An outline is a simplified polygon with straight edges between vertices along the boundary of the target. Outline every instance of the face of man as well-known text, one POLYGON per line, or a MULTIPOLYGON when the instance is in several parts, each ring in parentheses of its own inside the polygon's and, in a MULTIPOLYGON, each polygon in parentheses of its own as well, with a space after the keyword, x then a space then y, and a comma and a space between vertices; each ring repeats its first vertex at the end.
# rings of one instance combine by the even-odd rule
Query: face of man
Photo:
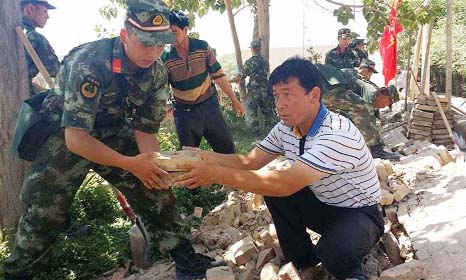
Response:
MULTIPOLYGON (((291 126, 305 127, 309 129, 314 120, 312 117, 316 112, 320 105, 320 89, 316 87, 309 92, 307 92, 300 84, 298 78, 291 78, 285 83, 278 83, 273 86, 276 107, 281 120, 288 126, 293 127, 291 126)), ((307 132, 306 130, 301 132, 307 132)))
POLYGON ((342 36, 338 38, 338 40, 339 44, 338 44, 341 49, 345 49, 349 46, 351 39, 349 36, 342 36))
POLYGON ((138 39, 135 33, 122 29, 120 35, 126 54, 129 59, 131 63, 140 68, 147 68, 151 66, 161 55, 164 49, 165 45, 155 46, 151 46, 147 47, 142 43, 138 39))
POLYGON ((174 36, 174 40, 173 45, 174 47, 178 47, 183 46, 186 41, 187 39, 188 41, 188 34, 187 36, 188 29, 189 28, 185 27, 182 29, 179 27, 175 25, 171 25, 170 28, 174 36))
POLYGON ((355 46, 356 48, 362 51, 365 51, 365 45, 363 44, 359 44, 355 46))
POLYGON ((45 25, 49 17, 48 14, 48 9, 46 6, 38 4, 37 5, 30 3, 25 6, 23 10, 25 14, 25 15, 35 26, 39 28, 43 28, 45 25))
POLYGON ((368 67, 361 67, 360 69, 359 67, 359 72, 362 76, 368 80, 370 80, 371 77, 373 73, 371 69, 368 67))

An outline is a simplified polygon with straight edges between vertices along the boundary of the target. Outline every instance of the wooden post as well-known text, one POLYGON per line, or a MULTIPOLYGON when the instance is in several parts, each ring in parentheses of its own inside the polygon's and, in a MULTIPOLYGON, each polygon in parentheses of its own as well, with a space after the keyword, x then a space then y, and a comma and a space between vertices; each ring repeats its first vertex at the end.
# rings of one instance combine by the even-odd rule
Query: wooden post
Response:
POLYGON ((425 26, 425 39, 423 43, 424 47, 423 59, 422 64, 423 66, 422 71, 421 90, 421 94, 429 94, 430 88, 430 46, 432 31, 433 23, 431 22, 425 26))
POLYGON ((410 95, 409 96, 410 100, 414 101, 416 94, 418 91, 416 86, 417 82, 419 64, 421 51, 423 33, 423 29, 424 28, 420 27, 418 33, 416 44, 414 51, 413 62, 411 68, 412 73, 413 71, 413 78, 411 78, 410 86, 409 91, 410 91, 410 95))
POLYGON ((452 86, 452 54, 453 56, 452 47, 452 0, 446 0, 447 15, 446 30, 446 79, 445 88, 446 96, 448 99, 448 110, 451 106, 452 86))

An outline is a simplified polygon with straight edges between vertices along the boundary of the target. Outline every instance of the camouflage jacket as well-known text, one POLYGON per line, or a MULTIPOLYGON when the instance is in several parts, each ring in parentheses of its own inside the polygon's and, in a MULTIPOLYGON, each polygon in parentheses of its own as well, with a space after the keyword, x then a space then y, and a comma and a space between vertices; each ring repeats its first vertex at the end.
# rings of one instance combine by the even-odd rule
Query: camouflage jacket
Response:
POLYGON ((357 55, 357 56, 361 62, 364 59, 368 59, 369 57, 368 58, 368 53, 367 51, 363 51, 357 48, 352 49, 354 50, 357 55))
POLYGON ((161 60, 156 61, 150 68, 142 69, 135 73, 130 73, 127 67, 128 59, 124 53, 122 41, 118 38, 100 40, 82 45, 74 49, 65 57, 58 77, 58 81, 54 94, 47 96, 42 109, 42 114, 46 113, 53 116, 53 112, 63 111, 60 115, 62 127, 74 127, 90 131, 93 136, 99 138, 113 135, 118 132, 122 125, 126 124, 134 129, 148 133, 156 133, 165 115, 168 96, 167 81, 167 73, 161 60))
POLYGON ((338 46, 337 47, 329 51, 326 55, 325 60, 325 64, 330 64, 339 69, 348 68, 358 67, 361 61, 360 61, 359 57, 356 52, 352 49, 348 48, 343 52, 341 52, 338 46))
POLYGON ((249 82, 246 88, 253 88, 262 87, 267 88, 267 82, 269 70, 269 64, 267 60, 259 54, 257 54, 245 61, 243 71, 240 75, 240 79, 244 81, 246 77, 250 76, 249 77, 249 82))
MULTIPOLYGON (((59 69, 60 64, 58 58, 55 53, 53 49, 46 38, 35 30, 35 27, 29 19, 22 17, 22 26, 25 31, 26 36, 29 40, 32 46, 41 60, 44 65, 50 76, 55 77, 59 69)), ((29 81, 31 81, 39 72, 32 59, 27 53, 26 56, 28 69, 29 81)))

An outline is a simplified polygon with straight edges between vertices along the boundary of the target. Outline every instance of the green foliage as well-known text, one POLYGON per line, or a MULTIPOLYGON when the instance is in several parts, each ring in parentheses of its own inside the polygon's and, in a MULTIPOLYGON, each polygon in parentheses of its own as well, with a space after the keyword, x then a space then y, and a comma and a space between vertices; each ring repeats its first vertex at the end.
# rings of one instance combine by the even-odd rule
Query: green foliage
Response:
POLYGON ((334 9, 333 15, 338 18, 336 19, 340 22, 345 25, 347 25, 350 19, 354 19, 354 15, 352 11, 351 7, 344 5, 339 8, 335 10, 334 9))
POLYGON ((112 192, 105 184, 103 179, 92 171, 83 183, 74 200, 71 212, 71 226, 65 233, 61 234, 44 261, 45 265, 42 272, 35 279, 39 280, 58 279, 72 280, 77 279, 92 279, 131 258, 127 232, 131 225, 130 221, 126 218, 112 192))
POLYGON ((3 275, 3 268, 1 264, 3 263, 8 256, 10 252, 8 245, 8 243, 1 240, 0 241, 0 275, 3 275))
POLYGON ((130 258, 130 252, 127 232, 131 223, 123 219, 117 219, 113 224, 102 224, 93 223, 81 234, 75 236, 71 235, 61 235, 50 253, 44 261, 48 269, 44 269, 39 275, 34 278, 37 280, 60 279, 74 280, 75 279, 94 279, 104 272, 109 270, 123 263, 130 258))
POLYGON ((83 183, 74 200, 72 210, 72 218, 78 223, 92 223, 96 222, 103 223, 110 223, 116 220, 115 219, 124 217, 121 211, 115 196, 109 187, 106 187, 104 183, 104 179, 99 176, 95 173, 91 171, 83 183))
MULTIPOLYGON (((210 9, 217 11, 221 13, 224 13, 226 9, 224 2, 225 1, 211 0, 200 1, 196 0, 166 0, 165 2, 171 9, 184 11, 188 12, 191 27, 195 25, 195 15, 202 17, 206 15, 210 9)), ((125 4, 125 0, 110 0, 110 4, 104 6, 99 9, 101 16, 108 21, 112 19, 117 17, 120 10, 126 8, 125 4)), ((231 0, 232 9, 236 9, 244 4, 242 0, 231 0)), ((97 26, 95 31, 99 32, 103 30, 102 26, 97 26)), ((256 2, 254 0, 248 0, 245 2, 249 5, 256 2)))
POLYGON ((317 52, 314 48, 315 47, 311 46, 306 50, 308 52, 309 58, 313 63, 320 63, 321 60, 323 55, 322 54, 321 52, 317 52))
POLYGON ((190 190, 186 188, 182 187, 177 187, 173 188, 173 192, 174 192, 177 199, 177 210, 181 213, 189 215, 193 213, 195 207, 203 207, 203 214, 207 214, 214 208, 224 200, 225 196, 225 192, 220 185, 215 185, 215 186, 200 188, 194 190, 190 190))

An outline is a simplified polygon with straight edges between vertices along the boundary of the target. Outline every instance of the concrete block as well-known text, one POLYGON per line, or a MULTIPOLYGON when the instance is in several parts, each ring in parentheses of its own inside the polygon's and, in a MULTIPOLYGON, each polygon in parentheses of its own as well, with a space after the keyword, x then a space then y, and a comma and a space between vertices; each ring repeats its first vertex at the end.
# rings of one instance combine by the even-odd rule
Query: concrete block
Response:
POLYGON ((230 256, 231 261, 233 261, 237 266, 243 265, 250 261, 253 256, 257 253, 257 251, 254 244, 252 238, 251 240, 250 236, 239 241, 232 245, 228 251, 228 255, 230 256))
POLYGON ((412 260, 407 262, 386 270, 381 273, 380 280, 408 280, 427 279, 427 269, 425 265, 420 261, 416 260, 412 260))
POLYGON ((301 280, 299 273, 295 266, 290 262, 281 267, 278 273, 278 279, 283 280, 301 280))
POLYGON ((271 263, 267 263, 262 269, 260 275, 260 280, 276 280, 280 267, 275 264, 271 263))
POLYGON ((273 248, 269 248, 261 251, 258 256, 256 264, 256 269, 260 271, 266 263, 267 263, 271 260, 276 257, 276 254, 274 249, 273 248))
POLYGON ((215 267, 208 270, 207 269, 206 276, 206 280, 235 280, 235 276, 232 270, 229 266, 224 266, 220 267, 215 267))

